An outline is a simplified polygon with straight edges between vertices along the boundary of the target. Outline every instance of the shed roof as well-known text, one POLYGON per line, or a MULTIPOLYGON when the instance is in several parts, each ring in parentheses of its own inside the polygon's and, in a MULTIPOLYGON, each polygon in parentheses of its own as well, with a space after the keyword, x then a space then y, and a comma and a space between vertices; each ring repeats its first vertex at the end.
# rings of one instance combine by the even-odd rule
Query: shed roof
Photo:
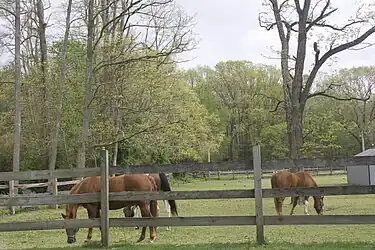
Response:
POLYGON ((375 156, 375 148, 372 148, 368 149, 362 152, 355 155, 354 157, 361 156, 375 156))

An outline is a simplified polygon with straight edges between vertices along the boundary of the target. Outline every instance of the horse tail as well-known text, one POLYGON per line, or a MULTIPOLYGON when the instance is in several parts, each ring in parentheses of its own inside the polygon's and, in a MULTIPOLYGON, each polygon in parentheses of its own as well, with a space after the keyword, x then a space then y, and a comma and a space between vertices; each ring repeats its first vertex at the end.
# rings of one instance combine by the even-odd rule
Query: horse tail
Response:
MULTIPOLYGON (((159 177, 161 182, 160 186, 161 185, 160 189, 165 192, 171 191, 170 185, 167 177, 165 173, 159 173, 159 177)), ((172 215, 177 216, 178 216, 177 207, 175 200, 168 200, 168 202, 171 208, 171 211, 172 215)))
POLYGON ((146 175, 151 183, 152 185, 152 191, 158 191, 158 187, 155 180, 152 176, 148 175, 146 175))
MULTIPOLYGON (((150 211, 153 217, 158 217, 158 205, 157 200, 150 200, 150 211)), ((147 177, 151 183, 152 187, 152 191, 158 191, 158 187, 154 178, 148 174, 146 174, 147 177)))

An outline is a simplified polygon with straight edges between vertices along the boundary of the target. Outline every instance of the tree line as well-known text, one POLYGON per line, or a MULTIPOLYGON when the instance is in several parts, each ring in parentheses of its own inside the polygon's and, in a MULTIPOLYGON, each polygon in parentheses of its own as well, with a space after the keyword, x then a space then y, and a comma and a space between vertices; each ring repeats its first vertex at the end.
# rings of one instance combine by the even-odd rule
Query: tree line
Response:
POLYGON ((276 28, 280 38, 280 68, 241 60, 222 61, 211 67, 204 65, 189 69, 178 67, 185 53, 196 48, 197 42, 194 33, 194 19, 172 0, 132 0, 68 1, 60 7, 64 14, 62 20, 51 20, 49 2, 41 0, 8 1, 0 0, 0 17, 3 24, 0 47, 3 51, 14 55, 14 59, 0 69, 0 135, 3 142, 0 146, 0 171, 88 167, 98 166, 99 153, 102 146, 110 150, 111 164, 154 164, 199 161, 246 160, 250 158, 252 145, 261 143, 263 159, 310 157, 351 156, 374 145, 374 101, 373 90, 375 67, 358 66, 329 75, 319 71, 320 67, 335 54, 360 44, 375 31, 373 27, 366 26, 371 20, 367 12, 341 27, 329 24, 327 20, 336 10, 330 1, 305 1, 302 7, 298 1, 265 1, 265 12, 260 13, 260 24, 268 30, 276 28), (319 32, 316 28, 332 30, 328 49, 315 42, 311 46, 316 62, 309 73, 304 67, 308 46, 308 32, 319 32), (296 21, 285 19, 283 12, 295 13, 296 21), (290 45, 293 38, 298 41, 295 53, 290 45), (57 25, 62 29, 61 34, 55 35, 57 25), (351 33, 343 39, 339 32, 351 33))

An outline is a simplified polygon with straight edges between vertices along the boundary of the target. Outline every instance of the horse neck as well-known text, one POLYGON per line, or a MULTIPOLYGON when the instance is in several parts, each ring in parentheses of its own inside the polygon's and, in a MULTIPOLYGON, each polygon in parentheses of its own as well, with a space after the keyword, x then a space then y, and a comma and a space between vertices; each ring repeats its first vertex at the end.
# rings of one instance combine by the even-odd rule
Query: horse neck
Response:
POLYGON ((312 175, 307 173, 307 177, 311 180, 312 183, 312 187, 318 187, 318 186, 315 180, 312 175))
MULTIPOLYGON (((311 180, 312 184, 311 186, 314 187, 318 187, 317 183, 316 182, 312 176, 313 175, 307 174, 307 177, 311 180)), ((314 201, 315 203, 316 198, 320 197, 318 196, 313 196, 314 201)))

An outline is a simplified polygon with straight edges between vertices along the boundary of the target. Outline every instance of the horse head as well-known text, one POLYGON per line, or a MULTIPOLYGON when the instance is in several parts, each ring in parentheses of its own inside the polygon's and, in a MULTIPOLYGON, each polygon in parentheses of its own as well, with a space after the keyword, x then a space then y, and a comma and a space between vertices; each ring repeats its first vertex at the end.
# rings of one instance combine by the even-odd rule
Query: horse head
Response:
MULTIPOLYGON (((77 210, 73 208, 75 204, 71 204, 66 206, 66 214, 61 213, 62 218, 66 220, 73 219, 75 219, 77 210)), ((67 239, 67 243, 70 244, 75 243, 76 241, 76 234, 79 230, 79 228, 66 228, 67 239)))
POLYGON ((323 203, 324 196, 313 196, 314 202, 314 207, 318 215, 323 215, 324 207, 324 201, 323 203))

